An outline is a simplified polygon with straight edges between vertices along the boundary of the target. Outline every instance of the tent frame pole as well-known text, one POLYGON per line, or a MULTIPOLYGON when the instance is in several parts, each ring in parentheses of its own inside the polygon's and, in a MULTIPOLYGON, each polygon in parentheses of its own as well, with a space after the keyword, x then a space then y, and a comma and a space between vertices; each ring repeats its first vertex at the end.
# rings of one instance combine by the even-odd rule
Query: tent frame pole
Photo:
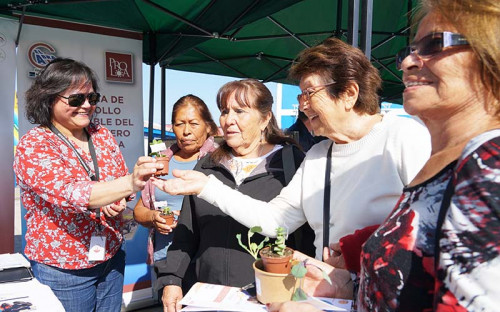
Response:
POLYGON ((347 42, 353 46, 358 48, 359 26, 359 8, 360 10, 359 0, 349 0, 348 13, 348 27, 347 42))

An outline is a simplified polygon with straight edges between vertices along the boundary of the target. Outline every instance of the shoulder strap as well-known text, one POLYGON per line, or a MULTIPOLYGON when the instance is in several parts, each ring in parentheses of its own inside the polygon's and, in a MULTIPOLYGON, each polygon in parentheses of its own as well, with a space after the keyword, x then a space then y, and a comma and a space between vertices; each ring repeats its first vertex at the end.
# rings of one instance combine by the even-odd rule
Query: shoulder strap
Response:
POLYGON ((449 207, 451 203, 451 198, 454 192, 454 178, 455 174, 453 172, 445 190, 439 211, 437 223, 435 231, 435 239, 434 258, 435 262, 434 263, 435 272, 437 273, 440 255, 440 240, 441 232, 445 217, 449 207))
POLYGON ((327 155, 327 160, 325 174, 325 182, 323 212, 323 247, 329 247, 329 235, 330 213, 330 209, 331 179, 331 165, 332 160, 331 153, 332 155, 333 141, 328 150, 327 155))
POLYGON ((286 186, 290 182, 294 175, 296 170, 294 156, 293 152, 292 145, 287 144, 283 146, 283 153, 282 158, 284 173, 285 182, 286 186))

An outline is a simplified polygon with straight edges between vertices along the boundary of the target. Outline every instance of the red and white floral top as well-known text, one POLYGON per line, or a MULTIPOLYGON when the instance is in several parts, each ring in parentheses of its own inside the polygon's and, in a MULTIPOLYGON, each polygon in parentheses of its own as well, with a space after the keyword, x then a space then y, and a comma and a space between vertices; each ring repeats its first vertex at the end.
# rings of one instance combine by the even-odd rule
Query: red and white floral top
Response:
MULTIPOLYGON (((27 225, 25 254, 30 259, 44 264, 66 269, 82 269, 92 267, 102 262, 99 261, 88 261, 88 253, 91 236, 95 233, 106 237, 106 250, 105 261, 111 258, 119 249, 123 240, 122 232, 123 222, 121 214, 113 218, 106 217, 102 211, 100 215, 102 232, 100 232, 94 209, 88 209, 91 191, 94 184, 79 161, 74 151, 69 147, 48 128, 35 127, 22 137, 17 148, 14 164, 14 169, 21 192, 22 202, 27 211, 26 215, 27 225)), ((99 169, 100 181, 109 181, 128 174, 128 170, 123 157, 115 140, 110 131, 103 127, 91 125, 88 130, 95 148, 99 169)), ((78 147, 72 142, 78 152, 91 169, 94 170, 91 155, 78 147)))

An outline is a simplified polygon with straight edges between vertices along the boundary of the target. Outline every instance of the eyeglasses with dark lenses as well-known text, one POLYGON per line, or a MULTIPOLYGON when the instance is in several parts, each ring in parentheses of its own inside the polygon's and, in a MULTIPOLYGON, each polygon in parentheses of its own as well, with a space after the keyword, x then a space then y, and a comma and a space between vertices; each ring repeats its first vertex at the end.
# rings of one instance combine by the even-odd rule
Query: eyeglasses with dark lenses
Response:
POLYGON ((306 89, 301 93, 297 95, 297 99, 299 103, 302 103, 306 101, 309 101, 312 96, 317 92, 318 92, 328 86, 335 84, 335 82, 331 82, 323 85, 321 85, 310 87, 306 89))
POLYGON ((91 92, 92 93, 84 94, 82 93, 72 94, 67 97, 61 95, 57 95, 68 100, 68 105, 72 107, 79 107, 84 104, 85 100, 87 99, 90 105, 95 106, 100 100, 100 95, 99 93, 91 92))
POLYGON ((404 59, 410 55, 414 53, 420 57, 430 57, 444 50, 444 48, 454 46, 460 46, 469 45, 468 41, 460 34, 449 32, 434 32, 424 37, 418 41, 411 44, 411 45, 404 48, 399 51, 396 57, 396 66, 398 70, 401 70, 401 65, 404 59))

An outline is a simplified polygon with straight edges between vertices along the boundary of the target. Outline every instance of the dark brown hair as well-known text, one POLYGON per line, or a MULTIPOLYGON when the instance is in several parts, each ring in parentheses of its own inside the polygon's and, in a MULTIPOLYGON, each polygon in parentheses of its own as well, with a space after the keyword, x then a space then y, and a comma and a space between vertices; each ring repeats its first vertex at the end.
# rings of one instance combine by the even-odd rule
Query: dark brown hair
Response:
POLYGON ((43 126, 49 127, 51 123, 53 105, 58 95, 64 93, 68 88, 82 84, 91 84, 95 92, 98 92, 98 80, 96 75, 93 70, 83 63, 67 58, 56 58, 49 63, 39 74, 31 86, 26 92, 26 116, 29 122, 33 124, 39 124, 43 126))
POLYGON ((334 98, 339 98, 347 89, 351 82, 356 82, 359 87, 359 93, 357 101, 354 106, 355 112, 365 113, 371 115, 380 112, 379 97, 377 93, 381 87, 381 79, 378 71, 365 56, 362 51, 336 38, 328 38, 318 45, 304 50, 299 54, 295 64, 291 67, 289 75, 292 79, 299 80, 304 77, 311 74, 317 74, 321 76, 324 83, 336 82, 327 87, 328 93, 334 98))
MULTIPOLYGON (((297 144, 294 140, 286 136, 279 127, 272 111, 273 98, 271 93, 267 87, 261 82, 255 79, 245 79, 228 82, 219 89, 217 96, 217 105, 220 111, 228 107, 228 98, 234 93, 234 97, 239 105, 258 110, 262 119, 263 119, 271 112, 271 118, 267 126, 264 130, 263 134, 266 141, 271 144, 297 144)), ((224 141, 212 155, 212 160, 219 162, 223 157, 228 156, 231 151, 231 147, 224 141)))
POLYGON ((178 99, 173 106, 171 118, 171 123, 174 124, 175 120, 177 114, 180 109, 187 106, 191 106, 195 108, 198 112, 200 116, 210 129, 209 136, 215 136, 218 132, 218 128, 214 121, 210 112, 206 104, 203 100, 196 96, 191 94, 188 94, 178 99))

